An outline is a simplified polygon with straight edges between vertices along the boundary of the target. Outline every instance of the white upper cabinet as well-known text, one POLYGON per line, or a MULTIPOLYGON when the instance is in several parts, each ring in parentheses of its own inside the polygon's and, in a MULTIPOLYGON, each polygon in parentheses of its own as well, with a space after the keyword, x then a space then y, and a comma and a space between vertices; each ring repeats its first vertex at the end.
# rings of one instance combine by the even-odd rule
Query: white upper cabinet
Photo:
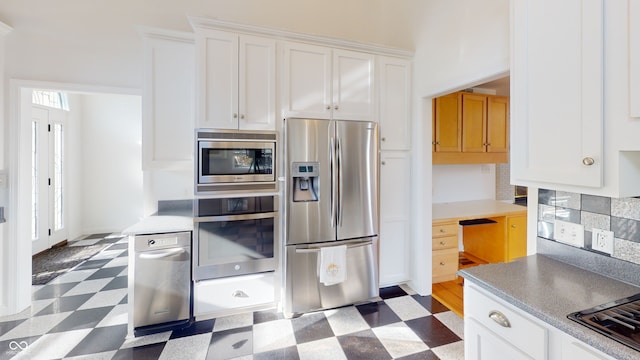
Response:
POLYGON ((615 197, 640 195, 640 142, 636 141, 640 129, 640 120, 632 118, 630 107, 639 100, 631 98, 630 68, 633 60, 630 41, 633 20, 629 18, 630 1, 579 0, 556 1, 548 0, 514 0, 511 4, 511 50, 511 181, 515 184, 615 197))
POLYGON ((198 127, 205 128, 229 129, 275 130, 276 101, 275 64, 276 43, 273 39, 206 29, 197 29, 196 34, 197 64, 197 91, 198 127))
POLYGON ((140 32, 143 38, 144 50, 143 117, 142 147, 143 161, 143 169, 193 169, 194 92, 195 66, 195 48, 193 35, 157 29, 144 29, 140 32))
POLYGON ((288 42, 284 45, 283 66, 283 112, 285 117, 301 117, 349 120, 374 120, 374 56, 370 54, 299 43, 288 42))
POLYGON ((410 104, 411 70, 410 62, 404 59, 380 56, 376 60, 378 68, 377 74, 379 94, 379 107, 380 141, 382 150, 409 150, 411 145, 410 126, 410 104))

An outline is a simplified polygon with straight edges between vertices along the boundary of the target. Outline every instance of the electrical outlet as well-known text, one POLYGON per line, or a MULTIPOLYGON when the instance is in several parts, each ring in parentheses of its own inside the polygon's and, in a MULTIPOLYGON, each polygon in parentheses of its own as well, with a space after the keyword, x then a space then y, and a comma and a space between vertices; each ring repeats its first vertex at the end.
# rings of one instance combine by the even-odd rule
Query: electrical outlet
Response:
POLYGON ((592 249, 605 253, 610 254, 610 256, 613 252, 614 242, 614 232, 610 231, 594 228, 592 230, 592 249))
POLYGON ((580 224, 576 224, 559 220, 555 220, 554 226, 555 240, 572 246, 579 247, 584 247, 584 226, 580 224))

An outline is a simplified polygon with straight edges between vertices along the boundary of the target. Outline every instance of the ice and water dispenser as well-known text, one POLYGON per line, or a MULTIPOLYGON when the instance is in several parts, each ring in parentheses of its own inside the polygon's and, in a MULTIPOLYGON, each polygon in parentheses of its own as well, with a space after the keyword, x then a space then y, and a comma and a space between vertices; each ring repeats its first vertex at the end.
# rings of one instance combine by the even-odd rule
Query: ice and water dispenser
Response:
POLYGON ((293 192, 292 196, 293 202, 303 202, 318 201, 319 197, 318 195, 319 187, 319 162, 292 162, 291 175, 293 186, 293 192))

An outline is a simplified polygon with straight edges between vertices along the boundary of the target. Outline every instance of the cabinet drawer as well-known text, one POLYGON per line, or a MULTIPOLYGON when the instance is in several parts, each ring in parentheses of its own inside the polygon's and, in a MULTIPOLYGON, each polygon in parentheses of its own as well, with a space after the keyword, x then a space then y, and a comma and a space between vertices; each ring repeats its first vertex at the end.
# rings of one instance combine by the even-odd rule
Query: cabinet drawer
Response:
POLYGON ((451 223, 447 224, 433 224, 432 229, 432 237, 440 237, 447 236, 458 235, 458 231, 459 225, 456 223, 451 223))
POLYGON ((455 248, 451 249, 433 251, 432 264, 432 272, 433 282, 441 282, 455 279, 458 266, 458 250, 455 248))
POLYGON ((547 330, 533 321, 517 313, 516 309, 501 303, 485 295, 477 289, 465 282, 464 295, 464 310, 465 318, 472 318, 494 333, 525 353, 529 355, 534 359, 546 359, 547 351, 547 330), (501 318, 507 321, 500 324, 501 318))
POLYGON ((432 250, 437 251, 435 250, 450 249, 454 249, 458 247, 458 237, 456 236, 446 236, 448 237, 444 237, 432 238, 432 250))
POLYGON ((242 276, 200 281, 196 282, 194 286, 194 315, 197 316, 239 308, 248 307, 271 303, 275 301, 274 277, 273 273, 262 273, 242 276))

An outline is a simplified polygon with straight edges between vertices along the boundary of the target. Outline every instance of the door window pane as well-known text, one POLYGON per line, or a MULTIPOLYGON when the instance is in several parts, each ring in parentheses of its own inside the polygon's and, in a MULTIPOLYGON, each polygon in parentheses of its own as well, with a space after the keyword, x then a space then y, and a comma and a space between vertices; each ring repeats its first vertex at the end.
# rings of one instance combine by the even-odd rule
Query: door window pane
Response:
POLYGON ((54 231, 61 230, 64 226, 63 209, 63 203, 64 199, 63 194, 63 163, 64 159, 63 134, 63 128, 62 124, 54 124, 53 128, 54 144, 53 164, 54 166, 54 195, 54 231))
POLYGON ((32 140, 31 138, 32 148, 31 150, 32 154, 32 208, 32 239, 38 239, 38 208, 39 204, 38 199, 38 133, 38 124, 36 121, 32 121, 32 140))

